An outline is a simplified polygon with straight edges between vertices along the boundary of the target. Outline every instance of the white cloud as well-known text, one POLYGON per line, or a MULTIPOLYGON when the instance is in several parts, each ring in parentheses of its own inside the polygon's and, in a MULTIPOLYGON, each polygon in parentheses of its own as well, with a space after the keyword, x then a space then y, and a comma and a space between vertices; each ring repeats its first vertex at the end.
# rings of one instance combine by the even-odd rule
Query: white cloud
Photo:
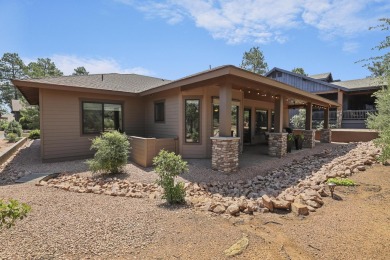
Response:
MULTIPOLYGON (((80 57, 73 55, 54 55, 50 57, 50 58, 63 73, 64 71, 64 75, 70 75, 73 73, 75 68, 79 67, 84 66, 90 74, 109 73, 132 73, 144 75, 154 75, 151 71, 141 67, 125 68, 120 65, 116 60, 109 58, 90 58, 80 57)), ((25 60, 30 60, 29 58, 25 60)))
POLYGON ((283 43, 287 40, 287 31, 293 28, 298 28, 302 26, 310 26, 316 28, 322 37, 328 39, 335 37, 349 37, 363 31, 367 31, 369 25, 375 24, 378 18, 386 16, 386 5, 386 0, 287 0, 283 1, 267 0, 166 0, 159 1, 147 0, 142 1, 126 0, 114 0, 116 1, 134 7, 144 13, 148 18, 159 17, 171 24, 179 23, 185 19, 193 20, 197 27, 206 29, 215 39, 222 39, 232 44, 251 41, 261 43, 265 43, 275 41, 283 43))
POLYGON ((359 43, 355 42, 345 42, 343 45, 342 51, 343 50, 344 52, 355 53, 356 53, 359 47, 359 43))

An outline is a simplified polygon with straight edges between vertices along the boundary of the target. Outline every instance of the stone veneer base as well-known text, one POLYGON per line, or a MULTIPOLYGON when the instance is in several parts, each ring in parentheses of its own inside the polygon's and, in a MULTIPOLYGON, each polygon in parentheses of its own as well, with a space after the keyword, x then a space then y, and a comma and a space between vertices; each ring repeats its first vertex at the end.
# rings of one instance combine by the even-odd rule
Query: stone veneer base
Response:
POLYGON ((273 157, 277 157, 281 158, 283 156, 287 153, 287 133, 269 133, 268 144, 268 154, 273 157))
POLYGON ((322 129, 320 132, 320 142, 323 143, 331 143, 332 132, 331 129, 322 129))
POLYGON ((212 143, 212 169, 215 170, 226 173, 234 172, 238 170, 239 164, 238 155, 239 157, 239 145, 240 137, 211 137, 212 143))
POLYGON ((304 139, 303 142, 302 147, 305 148, 314 148, 315 146, 315 134, 316 130, 303 130, 304 139))

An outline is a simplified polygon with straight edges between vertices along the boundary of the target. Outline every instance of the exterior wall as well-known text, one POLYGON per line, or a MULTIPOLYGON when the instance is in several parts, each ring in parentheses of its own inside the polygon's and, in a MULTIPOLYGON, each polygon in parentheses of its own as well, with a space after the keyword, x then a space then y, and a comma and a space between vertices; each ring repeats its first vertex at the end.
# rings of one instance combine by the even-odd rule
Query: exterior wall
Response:
POLYGON ((142 100, 132 97, 109 95, 87 93, 68 91, 62 91, 46 89, 40 89, 41 137, 41 153, 43 161, 61 160, 90 157, 93 153, 90 149, 91 139, 97 135, 83 135, 81 127, 81 100, 123 102, 123 128, 127 135, 144 135, 144 125, 143 120, 144 116, 142 100))
POLYGON ((175 138, 179 136, 179 110, 181 109, 179 106, 179 97, 180 89, 175 89, 169 91, 161 92, 157 94, 153 94, 148 96, 144 98, 145 104, 145 137, 152 137, 163 138, 167 137, 171 138, 175 138), (165 122, 154 122, 154 103, 157 101, 164 101, 165 107, 165 122))
POLYGON ((304 79, 300 77, 291 75, 286 73, 274 71, 271 75, 267 76, 273 79, 293 86, 300 89, 313 93, 320 92, 333 91, 336 89, 321 83, 304 79))

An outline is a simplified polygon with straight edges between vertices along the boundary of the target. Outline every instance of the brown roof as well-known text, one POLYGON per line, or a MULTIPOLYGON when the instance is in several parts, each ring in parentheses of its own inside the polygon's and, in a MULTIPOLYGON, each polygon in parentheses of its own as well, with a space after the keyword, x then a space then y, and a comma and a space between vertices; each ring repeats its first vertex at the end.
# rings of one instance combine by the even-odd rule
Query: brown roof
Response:
POLYGON ((91 75, 71 76, 66 76, 49 78, 20 80, 19 82, 43 83, 44 84, 77 87, 96 89, 118 91, 122 92, 135 93, 139 93, 144 91, 150 89, 169 83, 171 81, 164 79, 151 77, 134 74, 122 74, 113 73, 109 74, 95 74, 91 75))
POLYGON ((373 89, 378 89, 382 86, 386 85, 386 82, 385 82, 379 78, 366 78, 362 79, 351 80, 334 82, 330 83, 332 84, 346 88, 352 91, 356 90, 373 89))
POLYGON ((232 65, 225 65, 197 73, 174 81, 132 74, 104 74, 80 76, 68 76, 52 78, 21 80, 11 80, 14 84, 24 95, 30 104, 39 104, 39 88, 62 89, 72 89, 73 91, 114 93, 130 95, 146 95, 174 88, 198 85, 217 84, 224 82, 228 77, 233 82, 238 82, 236 87, 245 87, 253 86, 256 88, 261 84, 272 90, 279 93, 294 96, 324 106, 338 106, 338 104, 314 94, 303 91, 294 87, 248 71, 239 68, 232 65))

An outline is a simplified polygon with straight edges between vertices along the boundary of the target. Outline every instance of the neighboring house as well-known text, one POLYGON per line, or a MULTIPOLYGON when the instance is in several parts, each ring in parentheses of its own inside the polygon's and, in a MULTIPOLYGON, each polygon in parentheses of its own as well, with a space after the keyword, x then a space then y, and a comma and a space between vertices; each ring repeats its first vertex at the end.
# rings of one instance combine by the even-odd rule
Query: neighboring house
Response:
MULTIPOLYGON (((278 135, 285 144, 286 137, 282 129, 288 126, 288 107, 298 104, 308 107, 321 106, 327 111, 332 107, 337 107, 337 103, 274 80, 230 65, 226 65, 205 71, 174 81, 132 74, 106 74, 22 80, 13 80, 13 84, 18 88, 30 104, 40 106, 41 134, 41 154, 43 161, 74 159, 89 156, 93 153, 90 148, 92 138, 107 130, 117 129, 131 136, 160 138, 176 140, 175 150, 185 158, 213 158, 213 166, 219 162, 215 157, 229 161, 231 150, 227 151, 228 155, 215 155, 215 147, 233 142, 233 147, 242 152, 244 142, 253 144, 265 141, 266 136, 278 135)), ((274 154, 275 149, 280 151, 275 155, 282 156, 286 147, 270 144, 270 154, 274 154)), ((132 154, 135 155, 144 153, 145 146, 137 146, 134 138, 132 154)), ((309 132, 311 124, 307 124, 309 132)), ((158 145, 153 142, 153 148, 158 145)), ((237 152, 235 156, 238 162, 237 152)), ((158 149, 163 148, 162 144, 158 149)))
POLYGON ((11 100, 11 112, 14 116, 14 119, 17 121, 19 121, 20 117, 20 112, 22 109, 22 104, 20 100, 11 100))
MULTIPOLYGON (((298 74, 278 68, 274 68, 266 74, 266 76, 276 80, 293 86, 300 89, 310 92, 339 103, 341 107, 330 112, 330 118, 331 122, 340 128, 366 128, 365 122, 368 113, 375 112, 375 100, 372 94, 376 91, 382 88, 385 84, 377 78, 368 78, 344 81, 334 80, 331 73, 326 73, 308 76, 298 74)), ((323 113, 320 111, 313 111, 313 121, 319 121, 323 120, 323 113)))

